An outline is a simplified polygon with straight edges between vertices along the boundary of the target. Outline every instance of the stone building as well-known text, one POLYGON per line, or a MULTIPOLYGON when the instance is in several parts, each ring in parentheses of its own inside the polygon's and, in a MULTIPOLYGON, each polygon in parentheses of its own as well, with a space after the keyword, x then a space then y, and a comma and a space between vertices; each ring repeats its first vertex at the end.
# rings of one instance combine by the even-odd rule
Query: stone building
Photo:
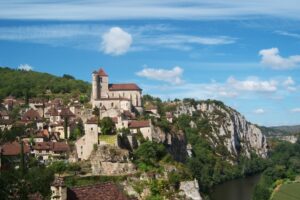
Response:
MULTIPOLYGON (((129 111, 133 108, 141 112, 142 110, 142 104, 141 100, 142 96, 142 89, 134 83, 112 84, 109 83, 108 76, 102 68, 98 71, 94 71, 92 75, 92 89, 91 102, 94 107, 98 107, 104 113, 108 113, 112 110, 125 111, 129 111)), ((112 111, 112 115, 115 115, 113 113, 112 111)), ((114 117, 116 116, 109 116, 114 117)))
POLYGON ((85 135, 78 139, 75 144, 77 153, 78 159, 83 160, 87 160, 90 156, 94 148, 94 145, 98 145, 98 122, 96 118, 88 119, 84 126, 85 131, 85 135))

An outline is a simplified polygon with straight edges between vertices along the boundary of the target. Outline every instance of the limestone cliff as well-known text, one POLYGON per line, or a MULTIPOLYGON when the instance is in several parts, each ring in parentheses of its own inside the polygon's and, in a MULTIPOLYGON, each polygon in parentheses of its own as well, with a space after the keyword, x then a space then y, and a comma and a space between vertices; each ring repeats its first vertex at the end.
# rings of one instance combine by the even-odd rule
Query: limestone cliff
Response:
POLYGON ((232 156, 236 157, 240 155, 244 155, 250 157, 251 152, 253 152, 260 156, 264 158, 266 157, 268 152, 266 139, 259 128, 255 125, 247 121, 244 116, 243 116, 235 110, 225 105, 221 102, 208 100, 209 101, 203 101, 181 102, 177 104, 176 110, 174 114, 178 117, 179 116, 184 114, 190 116, 191 118, 190 126, 196 128, 205 129, 202 132, 203 136, 207 138, 210 142, 212 146, 216 148, 221 146, 225 146, 227 150, 232 156), (203 128, 204 125, 209 127, 203 128))

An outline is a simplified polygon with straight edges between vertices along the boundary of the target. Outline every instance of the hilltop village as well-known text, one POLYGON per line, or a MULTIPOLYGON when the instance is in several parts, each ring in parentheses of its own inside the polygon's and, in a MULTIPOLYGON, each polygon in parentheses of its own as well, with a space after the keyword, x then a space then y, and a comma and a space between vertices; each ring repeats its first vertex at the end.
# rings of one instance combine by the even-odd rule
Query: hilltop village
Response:
POLYGON ((263 196, 269 197, 278 179, 284 178, 293 181, 298 173, 299 141, 293 146, 266 138, 261 131, 271 131, 267 128, 262 128, 249 122, 237 111, 220 101, 214 100, 177 99, 165 101, 143 93, 143 89, 134 83, 110 83, 109 76, 103 68, 91 73, 91 84, 78 80, 68 74, 58 77, 43 73, 0 68, 2 77, 7 81, 0 80, 0 119, 0 199, 24 199, 37 200, 41 199, 62 200, 126 200, 130 199, 147 200, 195 200, 208 199, 214 186, 226 181, 270 170, 271 174, 262 174, 271 181, 259 183, 254 194, 259 199, 263 196), (282 163, 278 166, 272 167, 271 163, 282 163), (271 159, 269 150, 273 150, 271 159), (292 152, 289 148, 296 148, 292 152))
MULTIPOLYGON (((119 84, 109 83, 109 75, 102 68, 92 73, 92 91, 89 104, 82 104, 77 98, 66 102, 59 98, 52 99, 38 98, 29 99, 28 104, 22 99, 17 99, 11 96, 7 97, 3 100, 0 112, 0 132, 3 136, 0 149, 1 157, 1 172, 12 167, 18 168, 23 167, 24 162, 34 159, 40 165, 48 166, 57 165, 72 165, 80 169, 82 175, 77 176, 123 176, 139 172, 131 157, 132 152, 143 142, 148 141, 158 140, 162 131, 155 128, 151 119, 159 118, 157 107, 149 102, 142 105, 142 89, 134 83, 125 83, 119 84)), ((121 191, 116 185, 110 182, 98 185, 89 185, 83 188, 67 188, 64 182, 64 178, 59 176, 51 184, 51 199, 87 199, 86 196, 92 196, 88 199, 128 199, 125 194, 141 200, 152 194, 149 190, 137 192, 128 184, 124 185, 125 189, 121 191)), ((188 191, 193 191, 196 200, 201 198, 198 189, 198 183, 191 179, 191 181, 183 182, 180 187, 183 192, 177 196, 184 199, 186 195, 190 195, 188 191), (192 189, 185 186, 192 184, 192 189)), ((172 112, 167 112, 167 120, 172 123, 173 117, 172 112)), ((145 173, 143 180, 152 179, 149 175, 145 173)), ((32 199, 39 198, 40 194, 34 193, 32 199)), ((132 178, 131 182, 139 182, 132 178)))

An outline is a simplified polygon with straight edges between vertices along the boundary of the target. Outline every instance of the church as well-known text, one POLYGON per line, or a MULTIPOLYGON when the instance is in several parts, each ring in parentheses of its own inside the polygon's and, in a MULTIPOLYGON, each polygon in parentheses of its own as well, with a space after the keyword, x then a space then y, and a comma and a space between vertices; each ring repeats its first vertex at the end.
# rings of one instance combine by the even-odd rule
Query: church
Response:
POLYGON ((92 89, 91 102, 94 107, 98 107, 100 110, 100 112, 109 113, 112 111, 131 111, 133 108, 140 112, 142 111, 142 104, 141 100, 142 96, 142 90, 139 86, 134 83, 130 83, 114 84, 109 83, 109 78, 104 69, 100 68, 99 70, 92 73, 92 89))

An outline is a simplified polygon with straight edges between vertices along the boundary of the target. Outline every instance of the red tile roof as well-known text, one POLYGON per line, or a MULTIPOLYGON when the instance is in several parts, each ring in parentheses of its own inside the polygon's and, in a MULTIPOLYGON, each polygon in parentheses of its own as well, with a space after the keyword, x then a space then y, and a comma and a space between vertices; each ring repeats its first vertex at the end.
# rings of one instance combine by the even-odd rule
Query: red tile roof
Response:
POLYGON ((70 108, 62 108, 60 114, 60 116, 65 117, 74 117, 75 115, 68 109, 70 108))
POLYGON ((63 142, 36 142, 34 146, 33 145, 33 149, 38 150, 50 150, 56 152, 66 152, 70 149, 69 148, 68 144, 67 144, 63 142))
POLYGON ((137 128, 150 127, 150 122, 147 120, 138 121, 136 120, 132 120, 134 121, 129 122, 129 128, 137 128))
POLYGON ((22 117, 22 121, 28 121, 41 120, 41 117, 38 112, 32 109, 28 110, 27 113, 26 111, 22 117))
POLYGON ((105 69, 100 68, 98 72, 98 75, 101 76, 108 76, 104 70, 105 69))
MULTIPOLYGON (((13 142, 5 143, 5 144, 1 146, 2 154, 2 155, 9 156, 15 156, 19 155, 21 151, 19 150, 21 150, 20 143, 19 143, 15 141, 13 142)), ((27 143, 24 143, 24 153, 28 153, 30 152, 30 148, 27 143)))
POLYGON ((95 117, 91 117, 93 118, 88 119, 86 123, 87 124, 98 124, 98 119, 95 117))
POLYGON ((56 108, 53 107, 49 109, 45 114, 52 116, 59 116, 59 114, 56 108))
POLYGON ((112 91, 127 90, 136 90, 141 91, 142 89, 134 83, 126 83, 124 84, 109 84, 109 90, 112 91))
POLYGON ((116 184, 110 183, 103 183, 101 184, 97 184, 89 186, 87 186, 75 187, 68 190, 67 197, 68 200, 129 200, 129 198, 125 196, 121 190, 120 190, 116 184))

